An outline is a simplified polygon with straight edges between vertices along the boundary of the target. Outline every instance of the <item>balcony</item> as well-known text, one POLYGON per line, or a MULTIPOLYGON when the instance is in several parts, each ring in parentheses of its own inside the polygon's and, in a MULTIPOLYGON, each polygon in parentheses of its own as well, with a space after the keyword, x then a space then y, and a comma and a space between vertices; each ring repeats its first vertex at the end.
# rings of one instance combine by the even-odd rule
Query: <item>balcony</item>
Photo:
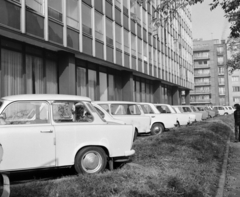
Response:
POLYGON ((210 82, 195 82, 194 85, 197 86, 201 86, 205 85, 206 86, 210 85, 210 82))
POLYGON ((190 104, 197 104, 198 103, 200 104, 203 103, 201 104, 205 103, 203 104, 210 103, 211 103, 211 99, 194 99, 196 100, 192 100, 191 99, 190 104))
POLYGON ((222 73, 219 73, 217 74, 223 76, 224 75, 223 71, 222 73))
POLYGON ((223 51, 217 51, 217 55, 219 56, 223 56, 224 55, 223 51))
POLYGON ((219 92, 219 96, 224 96, 225 94, 225 92, 219 92))
POLYGON ((196 64, 198 65, 194 65, 194 69, 197 68, 195 69, 200 68, 200 69, 203 68, 210 68, 210 65, 208 64, 196 64))
POLYGON ((211 58, 208 56, 200 56, 202 57, 197 56, 193 56, 193 59, 196 60, 206 60, 211 58))
POLYGON ((221 86, 225 86, 225 83, 223 82, 219 82, 218 85, 221 86))
POLYGON ((190 91, 190 95, 191 95, 195 94, 193 95, 198 94, 199 96, 199 94, 203 95, 210 94, 212 93, 210 91, 206 91, 197 90, 193 91, 190 91))
POLYGON ((194 73, 194 77, 210 77, 210 73, 194 73))

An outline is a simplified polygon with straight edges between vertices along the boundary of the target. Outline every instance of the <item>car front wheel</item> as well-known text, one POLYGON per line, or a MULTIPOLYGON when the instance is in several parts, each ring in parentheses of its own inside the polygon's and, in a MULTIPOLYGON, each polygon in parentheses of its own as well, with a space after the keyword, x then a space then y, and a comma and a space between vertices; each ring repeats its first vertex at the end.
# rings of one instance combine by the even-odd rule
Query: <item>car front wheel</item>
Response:
POLYGON ((156 135, 161 134, 164 130, 164 126, 160 123, 157 123, 153 124, 153 125, 151 129, 151 133, 152 135, 156 135))
POLYGON ((104 170, 105 170, 107 162, 107 157, 103 149, 99 147, 86 147, 79 151, 75 158, 75 162, 74 166, 77 173, 88 174, 93 174, 101 172, 104 170))

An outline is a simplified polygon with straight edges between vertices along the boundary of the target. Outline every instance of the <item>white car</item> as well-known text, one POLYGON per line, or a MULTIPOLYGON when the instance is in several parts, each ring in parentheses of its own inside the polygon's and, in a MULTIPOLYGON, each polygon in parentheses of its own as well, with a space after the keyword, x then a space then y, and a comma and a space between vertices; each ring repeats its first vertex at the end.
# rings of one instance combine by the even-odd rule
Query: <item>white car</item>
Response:
POLYGON ((231 114, 235 111, 234 110, 232 107, 228 106, 214 106, 213 109, 218 110, 218 114, 221 115, 226 115, 231 114))
POLYGON ((141 107, 145 115, 151 117, 151 133, 154 134, 160 134, 166 129, 174 128, 174 127, 178 126, 177 119, 175 115, 174 116, 171 114, 160 114, 160 113, 154 104, 150 103, 138 103, 141 107))
POLYGON ((123 122, 125 121, 119 120, 115 118, 107 112, 99 105, 93 102, 92 103, 92 104, 99 114, 103 119, 110 123, 125 124, 127 123, 123 122))
POLYGON ((194 123, 195 121, 196 123, 196 115, 192 113, 184 113, 180 110, 182 110, 181 107, 176 106, 172 106, 173 109, 178 113, 183 114, 187 114, 189 116, 190 124, 194 123))
POLYGON ((192 108, 190 107, 192 106, 186 105, 180 105, 175 107, 179 107, 177 108, 183 113, 191 114, 195 114, 196 116, 196 121, 202 121, 202 113, 198 112, 194 112, 192 108))
POLYGON ((108 161, 111 170, 114 162, 120 162, 127 161, 136 152, 132 149, 134 134, 134 129, 132 125, 108 123, 100 117, 91 103, 90 99, 86 97, 67 95, 20 95, 4 97, 0 101, 0 144, 2 145, 4 152, 0 168, 0 173, 6 173, 25 170, 74 166, 77 173, 87 173, 91 174, 100 172, 105 169, 108 161))
POLYGON ((166 113, 170 114, 174 116, 176 116, 177 121, 179 125, 188 125, 192 123, 191 119, 190 118, 190 114, 185 114, 180 112, 180 113, 175 110, 171 105, 165 104, 154 104, 161 114, 162 113, 166 113))
POLYGON ((143 113, 139 108, 139 107, 135 102, 125 101, 95 101, 92 103, 95 103, 99 105, 106 111, 113 116, 114 119, 121 120, 125 122, 127 124, 132 124, 135 128, 135 137, 139 134, 143 134, 150 133, 150 129, 151 119, 143 114, 143 113))
POLYGON ((225 110, 225 113, 228 113, 225 115, 229 114, 233 114, 235 110, 232 106, 224 106, 225 110))

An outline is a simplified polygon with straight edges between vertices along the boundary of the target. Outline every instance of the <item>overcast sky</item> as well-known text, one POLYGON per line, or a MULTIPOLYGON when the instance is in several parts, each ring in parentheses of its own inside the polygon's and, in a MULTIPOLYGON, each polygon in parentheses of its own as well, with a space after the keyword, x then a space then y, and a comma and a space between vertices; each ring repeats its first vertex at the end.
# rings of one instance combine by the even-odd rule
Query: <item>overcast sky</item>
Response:
POLYGON ((203 40, 218 39, 226 39, 229 35, 230 31, 229 28, 229 24, 227 20, 224 16, 224 12, 221 7, 218 7, 212 11, 210 11, 210 8, 209 3, 213 1, 205 0, 202 4, 198 3, 192 7, 192 17, 193 33, 193 37, 194 39, 198 39, 202 38, 203 40))

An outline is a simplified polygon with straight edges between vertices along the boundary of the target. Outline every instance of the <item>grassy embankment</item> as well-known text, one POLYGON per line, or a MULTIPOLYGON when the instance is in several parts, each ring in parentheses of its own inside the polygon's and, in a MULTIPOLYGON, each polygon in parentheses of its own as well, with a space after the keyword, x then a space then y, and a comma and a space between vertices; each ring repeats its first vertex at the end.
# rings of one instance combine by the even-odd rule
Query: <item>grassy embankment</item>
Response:
POLYGON ((101 174, 95 175, 84 175, 64 177, 60 179, 47 181, 37 181, 17 186, 11 187, 11 196, 24 197, 41 197, 46 196, 51 197, 56 196, 60 197, 64 196, 109 197, 107 196, 115 197, 119 196, 134 197, 138 196, 145 197, 163 196, 164 197, 201 197, 214 196, 217 189, 224 154, 226 147, 227 141, 232 132, 230 128, 233 122, 233 116, 214 118, 213 122, 203 122, 187 127, 165 133, 161 136, 140 137, 135 141, 134 146, 136 153, 131 162, 120 169, 112 171, 107 171, 101 174))

